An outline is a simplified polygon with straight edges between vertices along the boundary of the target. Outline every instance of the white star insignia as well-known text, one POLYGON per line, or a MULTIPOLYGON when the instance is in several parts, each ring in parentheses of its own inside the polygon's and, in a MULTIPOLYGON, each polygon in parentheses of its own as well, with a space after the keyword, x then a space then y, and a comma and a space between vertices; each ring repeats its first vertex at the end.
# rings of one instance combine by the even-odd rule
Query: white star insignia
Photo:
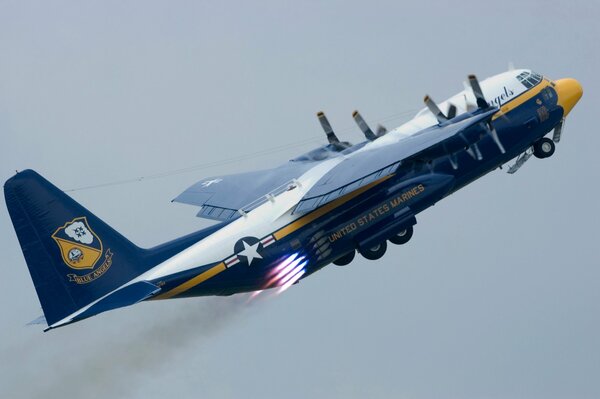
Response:
POLYGON ((247 257, 248 265, 250 265, 254 259, 262 259, 262 257, 258 252, 258 247, 260 244, 260 242, 256 242, 254 245, 250 245, 244 241, 242 241, 242 242, 244 246, 244 250, 238 253, 240 254, 237 254, 243 256, 247 257))
POLYGON ((216 179, 208 180, 201 183, 202 187, 203 187, 207 188, 213 184, 221 183, 220 182, 224 180, 223 179, 217 178, 216 179))

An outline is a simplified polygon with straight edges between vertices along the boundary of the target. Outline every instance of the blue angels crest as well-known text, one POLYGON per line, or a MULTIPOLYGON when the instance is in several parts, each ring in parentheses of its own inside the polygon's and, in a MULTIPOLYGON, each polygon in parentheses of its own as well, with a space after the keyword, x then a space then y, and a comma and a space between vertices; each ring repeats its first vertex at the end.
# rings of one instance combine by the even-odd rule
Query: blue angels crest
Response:
POLYGON ((60 249, 64 263, 71 268, 76 270, 93 269, 96 264, 99 260, 103 251, 103 243, 90 227, 85 217, 79 217, 72 220, 56 230, 52 235, 52 237, 60 249))

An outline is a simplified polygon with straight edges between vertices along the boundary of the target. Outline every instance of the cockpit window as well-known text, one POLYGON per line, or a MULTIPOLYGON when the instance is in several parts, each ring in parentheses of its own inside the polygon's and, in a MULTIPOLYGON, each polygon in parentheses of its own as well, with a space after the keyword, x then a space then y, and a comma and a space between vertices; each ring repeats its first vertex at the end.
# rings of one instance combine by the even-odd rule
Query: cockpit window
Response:
POLYGON ((539 74, 532 71, 525 71, 520 74, 517 77, 520 83, 521 83, 528 89, 533 87, 541 82, 543 78, 542 75, 539 74))

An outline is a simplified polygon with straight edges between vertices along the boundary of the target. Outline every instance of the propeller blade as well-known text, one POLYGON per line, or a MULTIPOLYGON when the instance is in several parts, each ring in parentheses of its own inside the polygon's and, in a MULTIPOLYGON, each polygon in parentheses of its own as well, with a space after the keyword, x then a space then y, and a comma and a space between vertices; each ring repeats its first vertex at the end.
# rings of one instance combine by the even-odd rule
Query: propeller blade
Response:
POLYGON ((466 152, 474 159, 478 161, 480 161, 484 158, 483 157, 476 143, 475 143, 466 148, 466 152))
POLYGON ((478 107, 481 108, 488 108, 489 106, 490 105, 486 101, 479 83, 475 75, 474 76, 473 74, 468 76, 469 83, 474 94, 476 98, 478 107))
POLYGON ((507 172, 507 173, 512 174, 516 173, 531 156, 533 155, 533 151, 531 147, 528 149, 522 154, 518 156, 516 161, 514 165, 510 166, 507 172))
POLYGON ((498 136, 497 132, 490 122, 487 126, 487 130, 502 154, 506 152, 498 136))
POLYGON ((457 112, 457 108, 454 104, 450 103, 449 108, 448 106, 447 117, 448 119, 452 119, 456 117, 457 112))
POLYGON ((449 160, 451 164, 453 169, 456 170, 458 169, 458 163, 456 154, 450 154, 449 156, 449 160))
POLYGON ((556 143, 559 143, 561 136, 565 120, 563 119, 555 126, 552 140, 556 143))
POLYGON ((463 95, 463 96, 465 104, 465 108, 467 112, 469 112, 473 111, 477 109, 472 103, 468 101, 466 94, 463 95))
POLYGON ((377 136, 379 137, 383 136, 388 133, 388 129, 384 126, 380 124, 378 124, 376 131, 377 136))
POLYGON ((317 113, 317 116, 322 127, 327 136, 327 138, 330 144, 339 144, 340 142, 338 138, 335 134, 327 118, 324 113, 324 112, 321 111, 317 113))
POLYGON ((472 146, 472 147, 474 150, 476 155, 476 159, 479 161, 483 159, 483 157, 479 148, 477 144, 475 142, 472 146))
POLYGON ((424 102, 427 107, 434 115, 440 124, 441 123, 446 122, 448 119, 442 112, 434 101, 427 95, 424 98, 424 102))
POLYGON ((379 137, 373 133, 373 132, 364 120, 358 111, 355 110, 352 114, 353 117, 358 126, 365 136, 369 141, 373 141, 379 137))

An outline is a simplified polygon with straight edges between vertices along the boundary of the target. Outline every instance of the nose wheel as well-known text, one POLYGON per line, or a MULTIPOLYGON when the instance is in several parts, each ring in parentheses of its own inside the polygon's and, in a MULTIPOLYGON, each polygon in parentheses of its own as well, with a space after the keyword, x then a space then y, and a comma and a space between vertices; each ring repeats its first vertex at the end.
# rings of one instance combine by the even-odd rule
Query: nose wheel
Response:
POLYGON ((552 139, 546 138, 542 138, 535 142, 533 146, 533 152, 534 156, 540 159, 548 158, 554 154, 555 150, 555 145, 552 139))
POLYGON ((564 119, 555 126, 552 139, 543 137, 538 140, 524 152, 517 157, 515 163, 509 167, 507 172, 510 174, 515 174, 532 155, 539 159, 547 158, 553 155, 555 151, 555 143, 559 142, 563 131, 564 119))

